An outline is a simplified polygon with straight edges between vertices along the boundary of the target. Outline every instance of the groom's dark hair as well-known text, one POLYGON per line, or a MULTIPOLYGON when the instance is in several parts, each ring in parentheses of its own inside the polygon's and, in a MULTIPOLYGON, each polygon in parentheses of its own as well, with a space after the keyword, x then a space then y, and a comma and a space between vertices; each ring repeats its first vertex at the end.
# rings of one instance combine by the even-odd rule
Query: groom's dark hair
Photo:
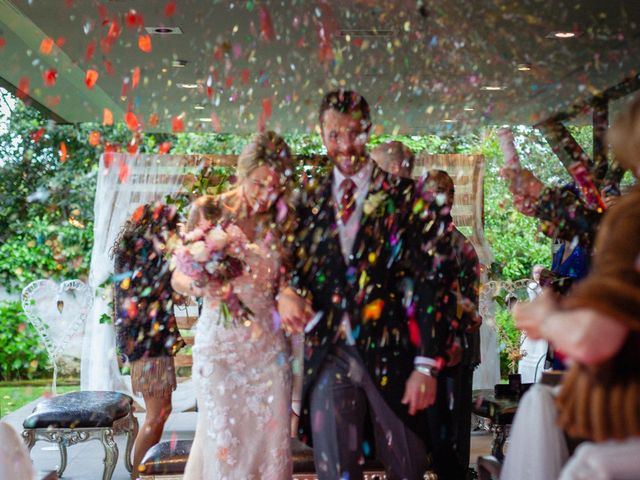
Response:
POLYGON ((339 89, 341 90, 332 91, 326 94, 322 100, 319 111, 319 117, 320 125, 322 126, 324 113, 328 110, 334 110, 340 113, 347 114, 352 114, 363 123, 364 128, 367 129, 371 126, 371 117, 369 105, 364 97, 358 93, 353 91, 339 89))

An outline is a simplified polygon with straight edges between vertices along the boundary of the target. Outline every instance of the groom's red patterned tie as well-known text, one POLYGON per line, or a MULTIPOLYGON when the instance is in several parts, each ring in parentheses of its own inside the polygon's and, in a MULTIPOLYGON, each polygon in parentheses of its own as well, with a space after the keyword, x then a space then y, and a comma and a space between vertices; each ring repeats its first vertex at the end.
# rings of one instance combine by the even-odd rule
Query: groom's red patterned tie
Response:
POLYGON ((338 216, 342 223, 346 224, 353 213, 355 209, 355 197, 356 185, 354 181, 349 178, 345 178, 340 186, 340 190, 342 194, 338 216))

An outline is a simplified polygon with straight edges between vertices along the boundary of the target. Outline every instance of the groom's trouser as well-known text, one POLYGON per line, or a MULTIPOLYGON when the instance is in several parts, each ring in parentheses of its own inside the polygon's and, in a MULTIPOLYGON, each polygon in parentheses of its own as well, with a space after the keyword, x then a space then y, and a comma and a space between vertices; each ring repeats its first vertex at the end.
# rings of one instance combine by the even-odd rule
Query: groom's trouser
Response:
POLYGON ((388 480, 406 480, 422 479, 428 465, 426 448, 422 440, 405 426, 385 402, 367 371, 355 348, 344 345, 336 345, 328 356, 311 392, 311 418, 314 452, 314 459, 319 480, 334 480, 341 479, 358 480, 363 478, 363 447, 365 423, 368 412, 372 421, 378 459, 385 465, 388 480))

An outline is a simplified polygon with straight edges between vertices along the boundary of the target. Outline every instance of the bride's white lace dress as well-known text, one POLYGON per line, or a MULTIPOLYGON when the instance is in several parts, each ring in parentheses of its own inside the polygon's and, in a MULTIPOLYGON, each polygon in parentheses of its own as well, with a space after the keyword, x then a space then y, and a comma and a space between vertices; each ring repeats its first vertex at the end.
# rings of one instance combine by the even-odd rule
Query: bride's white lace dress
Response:
POLYGON ((253 314, 252 322, 235 326, 225 326, 216 300, 207 298, 197 325, 193 350, 193 376, 196 383, 198 410, 198 424, 184 478, 188 480, 251 480, 290 479, 292 475, 289 433, 290 427, 291 373, 285 339, 277 323, 275 299, 280 275, 280 258, 278 252, 261 241, 249 245, 245 260, 250 271, 233 281, 234 290, 253 314))

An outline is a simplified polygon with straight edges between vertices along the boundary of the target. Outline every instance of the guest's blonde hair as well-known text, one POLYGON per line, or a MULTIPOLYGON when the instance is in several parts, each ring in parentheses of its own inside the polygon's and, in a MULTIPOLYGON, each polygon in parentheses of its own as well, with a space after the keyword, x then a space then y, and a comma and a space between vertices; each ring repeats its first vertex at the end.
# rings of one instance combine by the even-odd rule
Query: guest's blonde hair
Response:
POLYGON ((621 113, 615 119, 607 135, 607 139, 610 144, 615 155, 615 159, 622 168, 632 170, 636 176, 640 176, 639 168, 640 166, 640 97, 638 97, 621 113))

